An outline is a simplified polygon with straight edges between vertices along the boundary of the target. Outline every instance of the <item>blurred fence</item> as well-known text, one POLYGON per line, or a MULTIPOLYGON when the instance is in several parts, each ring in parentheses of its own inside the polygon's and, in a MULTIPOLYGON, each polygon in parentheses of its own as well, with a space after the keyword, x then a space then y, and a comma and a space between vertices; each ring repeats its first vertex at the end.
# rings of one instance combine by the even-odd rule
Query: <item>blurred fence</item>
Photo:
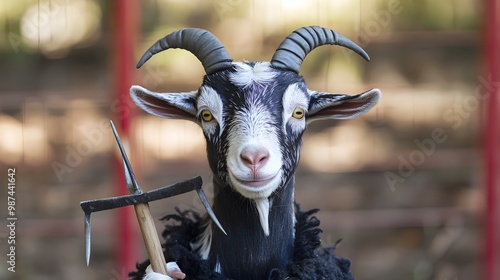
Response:
MULTIPOLYGON (((296 184, 296 199, 305 209, 320 208, 324 245, 332 245, 342 237, 337 253, 352 260, 352 270, 357 279, 478 279, 480 274, 484 199, 481 154, 481 124, 484 120, 482 105, 496 89, 490 88, 491 77, 480 69, 480 8, 475 1, 316 1, 313 6, 307 1, 143 1, 142 6, 142 38, 138 43, 137 56, 156 39, 179 27, 202 27, 218 36, 236 60, 268 60, 281 40, 294 29, 302 25, 323 25, 333 28, 360 43, 372 57, 370 64, 363 62, 338 47, 321 47, 309 56, 301 70, 310 88, 323 91, 357 93, 376 86, 383 91, 383 99, 372 112, 356 120, 331 123, 323 122, 309 126, 304 138, 304 147, 296 184)), ((109 42, 113 14, 105 1, 74 1, 53 1, 3 1, 0 10, 0 34, 4 39, 0 46, 0 168, 16 167, 18 212, 17 241, 18 266, 15 274, 8 272, 6 262, 0 262, 0 279, 123 279, 126 272, 116 265, 116 212, 101 213, 93 216, 92 266, 85 268, 83 238, 83 214, 78 204, 82 200, 112 196, 114 183, 111 161, 117 151, 107 123, 123 110, 134 110, 113 97, 109 42), (81 11, 83 27, 73 26, 74 11, 81 11), (57 37, 84 31, 80 39, 57 37)), ((210 196, 210 174, 206 161, 202 133, 195 125, 180 121, 162 120, 137 112, 132 124, 132 158, 144 189, 155 188, 201 174, 210 196)), ((201 81, 203 69, 190 53, 173 50, 160 55, 137 73, 136 83, 158 91, 187 91, 195 89, 201 81)), ((173 211, 174 206, 203 210, 194 193, 151 204, 153 215, 158 218, 173 211)), ((0 229, 0 253, 7 250, 7 231, 0 229)), ((1 171, 0 180, 5 181, 5 172, 1 171)))

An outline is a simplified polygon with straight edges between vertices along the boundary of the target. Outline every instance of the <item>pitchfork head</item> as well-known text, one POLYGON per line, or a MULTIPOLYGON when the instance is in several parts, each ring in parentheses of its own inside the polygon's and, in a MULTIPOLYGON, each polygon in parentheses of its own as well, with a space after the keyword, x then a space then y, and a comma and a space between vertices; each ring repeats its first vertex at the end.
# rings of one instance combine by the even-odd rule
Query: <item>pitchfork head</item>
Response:
POLYGON ((174 196, 195 190, 198 194, 202 203, 210 217, 224 234, 226 233, 215 215, 205 194, 202 189, 202 180, 199 176, 192 179, 146 192, 142 192, 137 181, 132 169, 126 153, 115 127, 112 121, 110 121, 111 126, 122 156, 123 167, 128 191, 130 195, 93 200, 83 201, 80 204, 85 214, 85 237, 86 259, 87 265, 89 265, 91 244, 90 238, 91 234, 91 213, 106 210, 142 203, 146 203, 174 196))

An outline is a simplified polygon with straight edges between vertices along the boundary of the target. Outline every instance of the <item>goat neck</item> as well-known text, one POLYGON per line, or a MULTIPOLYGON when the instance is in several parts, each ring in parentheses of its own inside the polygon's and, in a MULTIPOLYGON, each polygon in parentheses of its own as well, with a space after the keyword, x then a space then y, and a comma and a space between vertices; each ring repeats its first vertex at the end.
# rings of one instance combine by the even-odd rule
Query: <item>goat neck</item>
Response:
POLYGON ((269 235, 266 235, 262 229, 258 211, 255 201, 244 197, 232 188, 214 178, 214 188, 215 194, 213 209, 227 233, 227 236, 217 228, 212 226, 212 244, 208 258, 210 265, 225 276, 236 279, 267 279, 271 270, 275 268, 284 268, 288 262, 292 259, 294 239, 294 209, 293 205, 294 193, 294 178, 292 178, 268 198, 270 206, 268 215, 269 229, 269 235))

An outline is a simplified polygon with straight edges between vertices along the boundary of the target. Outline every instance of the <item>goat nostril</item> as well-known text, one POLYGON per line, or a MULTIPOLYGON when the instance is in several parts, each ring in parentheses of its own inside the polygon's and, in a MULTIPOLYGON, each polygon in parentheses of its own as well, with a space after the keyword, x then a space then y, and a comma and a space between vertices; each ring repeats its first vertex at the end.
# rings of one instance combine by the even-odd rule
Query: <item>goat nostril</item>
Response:
POLYGON ((264 164, 269 156, 268 150, 264 149, 255 149, 257 150, 244 149, 240 155, 240 157, 244 164, 250 167, 259 167, 259 166, 264 164))

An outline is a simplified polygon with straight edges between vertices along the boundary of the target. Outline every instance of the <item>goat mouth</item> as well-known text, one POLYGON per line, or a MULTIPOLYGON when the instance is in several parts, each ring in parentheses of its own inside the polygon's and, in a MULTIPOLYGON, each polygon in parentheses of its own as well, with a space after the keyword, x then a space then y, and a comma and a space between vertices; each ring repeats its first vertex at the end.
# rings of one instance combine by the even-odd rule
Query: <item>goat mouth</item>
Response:
POLYGON ((273 180, 276 176, 272 176, 271 178, 263 179, 246 180, 242 180, 237 178, 235 178, 237 182, 247 187, 253 188, 257 188, 265 186, 273 180))

